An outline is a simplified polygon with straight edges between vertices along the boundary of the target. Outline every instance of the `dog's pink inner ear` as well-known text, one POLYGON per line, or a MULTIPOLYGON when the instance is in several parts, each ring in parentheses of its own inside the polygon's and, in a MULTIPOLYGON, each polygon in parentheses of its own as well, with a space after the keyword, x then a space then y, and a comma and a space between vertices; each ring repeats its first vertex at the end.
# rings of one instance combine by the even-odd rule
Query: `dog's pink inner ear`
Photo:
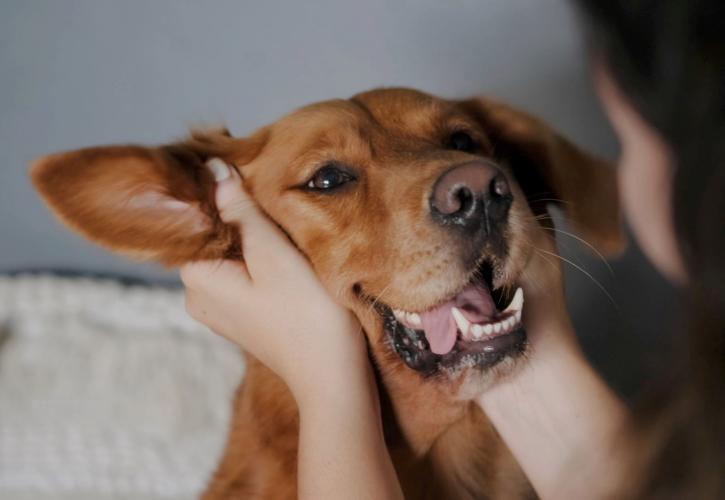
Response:
POLYGON ((164 226, 169 229, 192 233, 197 233, 209 230, 212 226, 212 220, 202 212, 198 202, 186 202, 156 191, 151 190, 132 195, 126 203, 127 208, 158 220, 165 219, 164 226))
POLYGON ((212 174, 204 165, 206 158, 198 149, 185 148, 183 143, 172 148, 146 148, 135 146, 120 146, 93 148, 49 156, 36 162, 31 173, 34 184, 50 207, 62 221, 91 240, 130 257, 158 261, 172 266, 200 258, 216 258, 238 254, 238 235, 219 220, 214 201, 215 182, 212 174))

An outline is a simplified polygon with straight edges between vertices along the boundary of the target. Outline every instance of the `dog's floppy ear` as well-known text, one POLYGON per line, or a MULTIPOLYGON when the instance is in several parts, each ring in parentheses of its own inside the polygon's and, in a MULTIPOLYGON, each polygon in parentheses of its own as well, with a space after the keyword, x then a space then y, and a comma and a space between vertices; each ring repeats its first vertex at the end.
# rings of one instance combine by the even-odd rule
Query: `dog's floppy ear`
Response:
POLYGON ((623 250, 625 243, 621 222, 620 208, 615 169, 605 162, 585 153, 537 118, 498 102, 485 98, 475 98, 461 102, 464 109, 483 125, 493 144, 495 156, 504 158, 509 161, 516 177, 533 205, 549 202, 560 205, 581 237, 606 255, 615 255, 623 250))
POLYGON ((131 145, 96 147, 50 155, 35 162, 31 170, 32 181, 49 206, 62 221, 94 242, 132 258, 157 261, 167 265, 179 265, 189 260, 228 257, 241 257, 238 231, 221 221, 214 202, 215 183, 214 176, 204 163, 211 158, 217 157, 230 164, 241 165, 250 161, 258 154, 266 141, 265 134, 259 133, 248 139, 234 139, 225 131, 194 134, 186 141, 158 147, 147 147, 131 145))

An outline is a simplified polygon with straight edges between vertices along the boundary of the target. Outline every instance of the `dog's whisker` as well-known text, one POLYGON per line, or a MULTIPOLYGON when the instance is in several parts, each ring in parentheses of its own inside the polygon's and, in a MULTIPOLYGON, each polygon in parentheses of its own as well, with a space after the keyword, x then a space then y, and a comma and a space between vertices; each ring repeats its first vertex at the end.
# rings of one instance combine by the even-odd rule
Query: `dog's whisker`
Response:
POLYGON ((553 218, 551 215, 547 214, 540 214, 542 215, 533 216, 532 220, 535 221, 552 220, 553 222, 553 218))
POLYGON ((553 218, 550 214, 546 213, 547 214, 542 214, 534 216, 533 220, 553 220, 553 218))
POLYGON ((581 272, 591 280, 607 297, 612 305, 616 310, 620 310, 620 308, 612 296, 603 284, 596 279, 590 272, 586 271, 583 267, 578 265, 570 260, 563 257, 555 253, 549 251, 534 247, 534 250, 540 253, 542 252, 551 256, 559 259, 563 262, 567 263, 576 269, 581 272))
POLYGON ((578 241, 588 247, 605 265, 609 271, 612 276, 615 274, 611 266, 604 256, 597 250, 594 246, 584 239, 574 234, 557 228, 551 227, 546 227, 543 229, 548 229, 555 232, 568 236, 578 241))
POLYGON ((549 197, 541 198, 531 197, 527 197, 527 201, 530 203, 551 202, 570 206, 574 204, 570 201, 564 200, 557 198, 549 197))
MULTIPOLYGON (((527 269, 522 272, 522 278, 529 282, 535 288, 541 292, 543 292, 545 289, 541 283, 537 280, 532 278, 526 277, 530 275, 530 273, 527 269)), ((551 265, 555 266, 555 264, 543 256, 541 256, 545 261, 551 265)))
MULTIPOLYGON (((540 248, 539 250, 535 245, 531 244, 530 246, 534 251, 538 253, 541 258, 550 265, 555 268, 558 269, 558 267, 554 261, 545 255, 540 252, 540 248)), ((540 286, 540 290, 544 290, 543 286, 540 286)), ((551 252, 546 252, 549 253, 551 252)))
MULTIPOLYGON (((615 276, 614 271, 604 255, 588 241, 570 232, 555 227, 541 226, 545 229, 553 231, 553 232, 565 235, 578 241, 584 245, 590 250, 602 261, 609 271, 610 275, 615 276)), ((533 216, 533 221, 550 220, 554 219, 548 214, 542 214, 537 216, 533 216)))
POLYGON ((388 290, 392 285, 392 282, 389 282, 383 289, 380 293, 376 295, 372 302, 369 306, 369 311, 372 311, 375 307, 381 300, 383 296, 388 290))

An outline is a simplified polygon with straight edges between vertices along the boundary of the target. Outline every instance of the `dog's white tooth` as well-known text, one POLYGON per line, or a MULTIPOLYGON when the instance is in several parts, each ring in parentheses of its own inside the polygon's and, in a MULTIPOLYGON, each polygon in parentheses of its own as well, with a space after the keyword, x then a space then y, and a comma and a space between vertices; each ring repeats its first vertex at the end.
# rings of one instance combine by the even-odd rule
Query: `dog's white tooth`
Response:
POLYGON ((393 313, 396 318, 396 319, 401 320, 401 321, 405 319, 405 314, 402 310, 394 309, 393 308, 393 313))
POLYGON ((511 302, 504 312, 510 312, 521 311, 523 306, 524 300, 523 289, 518 287, 511 302))
POLYGON ((522 314, 522 310, 521 312, 520 310, 515 313, 515 319, 517 323, 519 323, 521 322, 522 314))
POLYGON ((462 335, 466 335, 469 329, 470 323, 464 316, 458 308, 454 307, 451 309, 451 313, 462 335))
POLYGON ((514 317, 512 316, 507 319, 507 328, 508 330, 512 330, 516 323, 516 321, 514 317))
POLYGON ((419 314, 415 313, 410 313, 409 317, 408 318, 411 324, 415 326, 420 326, 421 324, 421 319, 419 314))
POLYGON ((502 323, 498 322, 494 324, 493 325, 493 329, 494 333, 499 333, 502 331, 503 327, 502 323))
POLYGON ((483 325, 483 333, 486 335, 491 335, 493 332, 493 325, 491 324, 487 324, 483 325))
POLYGON ((471 331, 473 336, 475 340, 477 340, 481 338, 484 332, 484 330, 483 325, 477 324, 475 324, 471 326, 471 331))

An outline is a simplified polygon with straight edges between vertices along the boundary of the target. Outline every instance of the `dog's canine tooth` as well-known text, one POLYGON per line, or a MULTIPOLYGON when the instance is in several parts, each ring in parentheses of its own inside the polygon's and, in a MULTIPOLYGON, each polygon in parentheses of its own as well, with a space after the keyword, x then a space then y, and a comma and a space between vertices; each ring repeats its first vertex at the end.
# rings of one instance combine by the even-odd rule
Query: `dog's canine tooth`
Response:
POLYGON ((471 332, 475 340, 477 340, 481 338, 484 332, 484 326, 479 324, 475 324, 471 326, 471 332))
POLYGON ((515 313, 515 319, 517 323, 520 323, 522 318, 522 314, 521 310, 520 310, 515 313))
POLYGON ((451 313, 462 335, 468 334, 470 323, 464 316, 458 308, 454 307, 451 309, 451 313))
POLYGON ((508 307, 503 311, 504 313, 508 312, 512 312, 521 311, 523 306, 524 300, 523 290, 520 286, 516 291, 512 300, 508 307))
POLYGON ((507 319, 506 322, 507 329, 509 330, 513 329, 514 326, 516 322, 515 318, 512 316, 507 319))

